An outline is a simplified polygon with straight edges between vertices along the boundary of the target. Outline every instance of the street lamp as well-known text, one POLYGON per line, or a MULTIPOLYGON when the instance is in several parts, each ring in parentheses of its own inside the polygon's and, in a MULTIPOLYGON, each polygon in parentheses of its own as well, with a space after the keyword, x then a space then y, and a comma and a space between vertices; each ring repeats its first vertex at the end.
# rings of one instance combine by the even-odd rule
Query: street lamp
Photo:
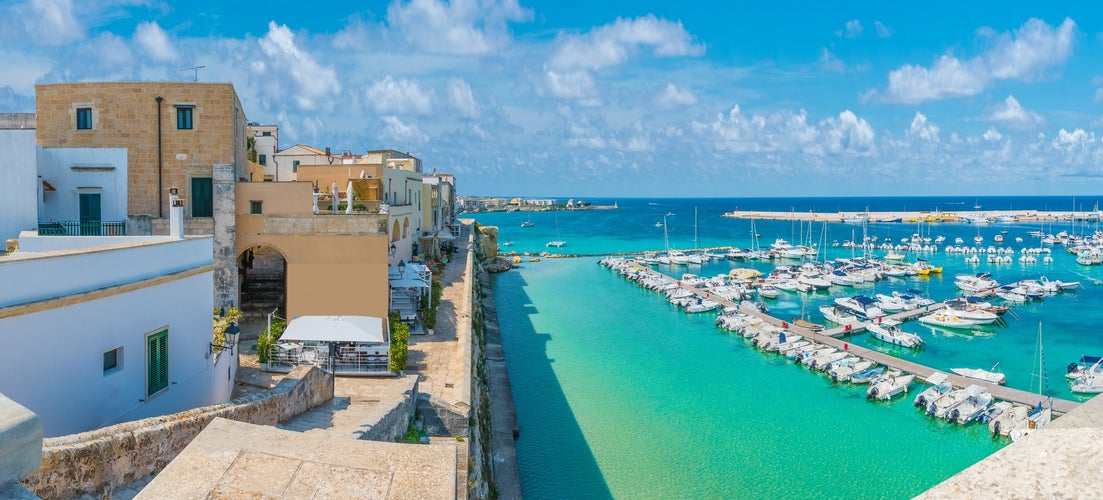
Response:
POLYGON ((406 269, 406 263, 402 260, 401 259, 397 266, 398 269, 400 273, 400 278, 404 280, 404 273, 406 269))
POLYGON ((224 332, 224 340, 222 344, 216 344, 212 342, 209 349, 209 353, 213 354, 216 350, 220 351, 224 349, 228 349, 232 357, 237 338, 241 331, 236 322, 233 322, 228 326, 224 332))

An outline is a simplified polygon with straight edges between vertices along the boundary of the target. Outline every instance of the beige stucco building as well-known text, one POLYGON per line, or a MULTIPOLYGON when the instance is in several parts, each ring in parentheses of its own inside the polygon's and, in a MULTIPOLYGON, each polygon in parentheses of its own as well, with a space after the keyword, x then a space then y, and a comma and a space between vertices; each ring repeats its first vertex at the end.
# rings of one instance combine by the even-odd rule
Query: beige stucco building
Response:
POLYGON ((313 183, 305 181, 295 182, 250 182, 237 184, 236 233, 238 263, 246 283, 250 278, 251 255, 264 250, 278 252, 285 262, 286 282, 286 318, 309 315, 353 315, 386 317, 389 301, 387 215, 375 213, 334 214, 324 210, 315 215, 313 208, 313 183))

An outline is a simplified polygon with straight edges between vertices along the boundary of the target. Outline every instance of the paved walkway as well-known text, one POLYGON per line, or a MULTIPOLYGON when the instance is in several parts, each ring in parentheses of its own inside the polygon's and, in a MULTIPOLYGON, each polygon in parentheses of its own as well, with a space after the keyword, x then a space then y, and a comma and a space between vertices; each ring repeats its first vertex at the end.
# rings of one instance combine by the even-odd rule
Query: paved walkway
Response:
POLYGON ((471 286, 467 275, 466 264, 470 250, 469 237, 472 228, 471 224, 464 224, 459 238, 455 239, 457 248, 445 269, 441 280, 443 287, 442 301, 438 310, 435 335, 418 335, 410 337, 407 373, 415 373, 421 376, 419 387, 420 392, 447 404, 455 406, 462 404, 470 408, 471 334, 471 286))

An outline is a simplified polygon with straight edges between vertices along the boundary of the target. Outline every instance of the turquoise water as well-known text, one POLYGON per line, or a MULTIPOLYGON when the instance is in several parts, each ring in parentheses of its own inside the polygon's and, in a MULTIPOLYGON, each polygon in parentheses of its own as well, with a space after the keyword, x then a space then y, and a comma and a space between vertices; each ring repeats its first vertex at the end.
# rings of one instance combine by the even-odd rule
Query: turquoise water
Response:
MULTIPOLYGON (((1000 448, 1005 442, 991 439, 983 426, 962 427, 927 418, 911 406, 910 396, 887 403, 867 403, 862 388, 841 384, 753 348, 745 341, 716 329, 712 315, 686 315, 662 299, 596 264, 596 258, 546 259, 494 277, 495 294, 521 432, 517 442, 523 492, 527 498, 748 497, 905 497, 917 494, 1000 448)), ((922 334, 929 344, 923 351, 894 350, 858 334, 852 341, 937 367, 989 367, 999 361, 1011 387, 1038 390, 1035 346, 1039 321, 1043 324, 1048 385, 1055 396, 1074 399, 1063 378, 1064 366, 1082 355, 1103 352, 1103 312, 1087 306, 1103 300, 1103 290, 1087 280, 1103 278, 1099 267, 1083 268, 1058 246, 1051 265, 965 265, 962 257, 936 253, 931 261, 946 266, 942 277, 882 282, 862 294, 917 287, 937 299, 956 295, 952 280, 956 272, 990 271, 1001 282, 1044 274, 1053 279, 1084 281, 1086 288, 1015 309, 1006 326, 981 335, 957 334, 909 323, 906 329, 922 334)), ((535 228, 518 227, 529 216, 517 213, 478 214, 477 221, 502 228, 500 240, 513 240, 515 250, 544 251, 544 242, 555 238, 555 217, 559 223, 559 237, 569 243, 559 253, 592 253, 663 248, 662 229, 652 227, 668 211, 690 221, 671 227, 672 246, 692 247, 692 206, 699 205, 700 246, 749 245, 749 221, 719 218, 724 201, 703 200, 647 205, 647 200, 619 200, 620 210, 534 214, 535 228)), ((1025 233, 1038 227, 986 225, 979 229, 987 237, 1007 229, 1005 247, 1037 246, 1025 233), (1013 243, 1020 232, 1024 243, 1013 243)), ((788 222, 756 223, 763 242, 778 237, 799 241, 798 228, 788 222)), ((768 304, 777 317, 799 316, 802 306, 798 295, 784 295, 768 304)), ((871 224, 868 233, 898 239, 917 231, 915 224, 871 224)), ((959 224, 932 225, 931 236, 975 236, 978 227, 959 224)), ((745 264, 724 261, 689 271, 704 275, 717 274, 745 264)), ((848 239, 855 226, 828 224, 827 241, 848 239)), ((831 297, 824 293, 805 300, 809 312, 831 297)), ((814 241, 823 235, 819 224, 812 227, 814 241)), ((687 269, 662 269, 674 275, 687 269)))

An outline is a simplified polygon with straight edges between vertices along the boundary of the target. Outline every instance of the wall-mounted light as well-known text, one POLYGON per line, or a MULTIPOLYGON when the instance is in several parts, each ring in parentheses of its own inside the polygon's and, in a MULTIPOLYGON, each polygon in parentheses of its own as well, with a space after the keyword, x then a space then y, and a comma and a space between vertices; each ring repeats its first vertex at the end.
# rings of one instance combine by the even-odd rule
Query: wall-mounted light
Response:
POLYGON ((232 356, 240 333, 240 329, 234 321, 227 327, 224 333, 224 340, 222 344, 216 344, 212 342, 209 349, 209 353, 212 354, 216 352, 220 352, 224 349, 229 350, 231 356, 232 356))
POLYGON ((389 255, 392 256, 396 255, 397 249, 394 243, 392 243, 389 248, 389 255))

